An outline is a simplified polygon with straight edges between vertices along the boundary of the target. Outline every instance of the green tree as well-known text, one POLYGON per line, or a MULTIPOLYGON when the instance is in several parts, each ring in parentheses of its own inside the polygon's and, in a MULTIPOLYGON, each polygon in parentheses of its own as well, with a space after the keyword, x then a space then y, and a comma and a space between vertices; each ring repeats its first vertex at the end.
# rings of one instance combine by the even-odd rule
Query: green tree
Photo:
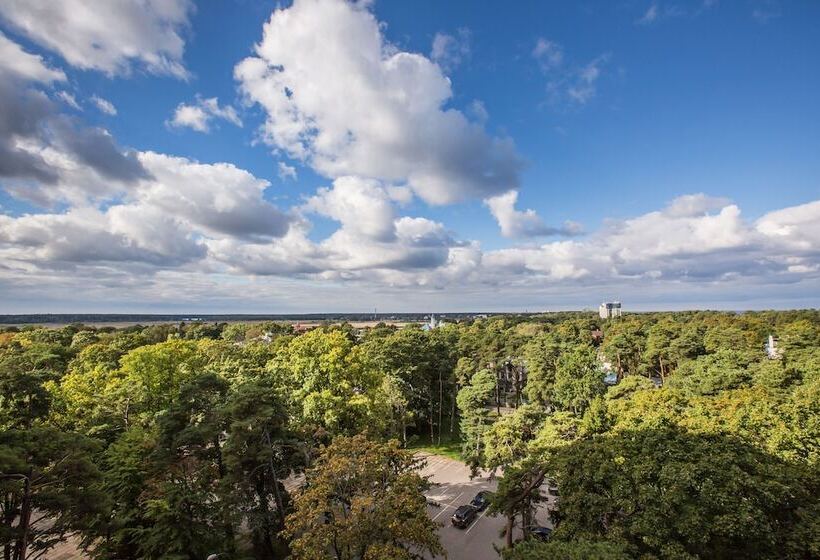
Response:
POLYGON ((647 333, 646 348, 643 357, 646 363, 648 371, 657 374, 663 379, 674 369, 674 351, 672 347, 672 343, 679 329, 678 325, 670 320, 665 320, 657 323, 650 327, 647 333))
POLYGON ((226 490, 234 496, 234 504, 242 514, 242 521, 250 530, 254 553, 257 558, 283 558, 287 547, 280 535, 285 523, 285 516, 290 510, 290 498, 281 481, 291 473, 312 462, 310 444, 299 440, 290 429, 285 401, 277 389, 269 384, 251 382, 239 386, 230 397, 223 410, 223 414, 229 423, 227 440, 224 447, 225 465, 227 469, 226 490))
POLYGON ((669 387, 678 388, 692 395, 714 395, 722 391, 751 385, 752 375, 748 367, 753 360, 753 356, 746 352, 732 350, 720 349, 714 353, 700 357, 694 360, 683 363, 669 380, 669 387))
POLYGON ((816 348, 820 343, 820 329, 817 324, 806 319, 800 319, 786 324, 778 328, 779 342, 782 349, 787 353, 791 351, 806 348, 816 348))
POLYGON ((601 373, 598 367, 595 349, 589 346, 579 346, 562 354, 558 361, 556 372, 553 398, 555 403, 561 408, 571 410, 580 416, 595 397, 602 394, 605 389, 601 373))
POLYGON ((744 351, 746 352, 755 350, 755 339, 754 334, 743 330, 738 326, 731 324, 722 323, 708 328, 703 339, 705 349, 709 353, 715 353, 721 351, 744 351))
POLYGON ((156 444, 156 435, 137 424, 124 431, 106 449, 98 461, 103 474, 98 488, 107 498, 107 508, 94 519, 83 533, 84 541, 93 557, 101 559, 115 558, 125 560, 136 560, 142 556, 140 534, 151 525, 143 505, 143 496, 153 474, 153 455, 156 444))
POLYGON ((229 422, 223 410, 229 388, 227 382, 212 374, 202 374, 181 386, 178 398, 158 418, 158 443, 155 455, 156 469, 161 472, 153 486, 156 490, 154 497, 146 494, 146 515, 151 521, 150 527, 143 530, 142 548, 149 556, 159 554, 164 546, 170 551, 174 547, 181 552, 194 548, 194 543, 201 550, 232 552, 236 526, 239 520, 234 507, 233 493, 226 482, 228 474, 223 449, 228 435, 229 422), (148 550, 150 543, 154 543, 153 553, 148 550), (215 534, 221 534, 222 538, 214 539, 215 534))
MULTIPOLYGON (((72 365, 72 369, 53 390, 60 403, 60 410, 64 420, 73 421, 78 428, 91 434, 104 434, 109 441, 120 431, 135 423, 146 423, 151 421, 155 415, 167 408, 177 395, 181 386, 198 374, 207 362, 196 341, 170 340, 162 343, 138 347, 123 354, 116 348, 108 348, 92 345, 84 349, 72 365), (119 360, 119 367, 112 367, 119 360)), ((129 347, 131 341, 126 339, 129 347)))
POLYGON ((628 553, 625 545, 609 541, 601 541, 579 540, 567 542, 541 542, 529 540, 521 543, 503 553, 503 560, 629 560, 635 557, 628 553))
POLYGON ((0 431, 0 492, 3 498, 0 502, 0 546, 6 560, 33 560, 46 557, 47 552, 64 539, 66 534, 84 530, 102 507, 103 498, 95 489, 100 474, 92 459, 97 449, 96 442, 82 436, 44 427, 29 427, 23 430, 13 429, 0 431))
POLYGON ((509 466, 527 457, 529 442, 534 439, 546 415, 544 409, 537 405, 523 405, 510 414, 501 417, 483 433, 484 443, 484 467, 492 469, 509 466))
POLYGON ((562 350, 562 346, 555 335, 549 333, 544 333, 532 338, 523 348, 523 355, 528 374, 525 392, 527 398, 530 402, 548 406, 552 403, 557 363, 562 350))
POLYGON ((388 414, 390 418, 389 424, 399 427, 390 434, 400 436, 406 444, 408 429, 413 429, 418 435, 426 431, 432 443, 440 439, 445 409, 450 416, 452 408, 444 405, 451 400, 455 385, 453 370, 456 364, 449 349, 454 343, 446 339, 447 329, 438 329, 433 332, 425 332, 411 326, 383 336, 372 338, 355 349, 352 360, 355 366, 367 371, 363 376, 383 380, 381 390, 390 407, 388 414))
POLYGON ((45 417, 50 411, 51 397, 44 384, 55 379, 59 375, 43 361, 40 355, 26 350, 19 346, 0 350, 0 429, 19 428, 25 429, 31 427, 34 422, 45 417))
POLYGON ((489 403, 495 392, 496 378, 493 372, 485 369, 478 372, 473 376, 468 384, 461 388, 457 397, 457 402, 461 418, 460 425, 463 444, 463 455, 474 470, 482 463, 482 439, 484 432, 488 427, 489 403))
POLYGON ((601 348, 609 360, 616 368, 619 379, 626 375, 640 373, 640 367, 645 344, 645 336, 642 329, 642 324, 637 318, 609 323, 605 333, 604 341, 601 348))
POLYGON ((370 368, 351 367, 352 354, 354 343, 345 331, 338 329, 315 329, 289 341, 270 362, 268 368, 276 379, 281 381, 295 413, 301 423, 321 428, 333 434, 353 432, 363 429, 368 425, 381 381, 370 368))
POLYGON ((621 433, 615 436, 580 441, 561 450, 551 463, 561 483, 561 502, 554 536, 557 540, 606 539, 626 542, 639 553, 666 558, 803 558, 799 552, 784 557, 784 547, 793 541, 789 532, 802 522, 800 510, 817 503, 817 482, 808 472, 760 451, 737 439, 723 434, 692 435, 679 429, 665 428, 621 433))
POLYGON ((307 471, 306 487, 295 498, 294 511, 287 519, 286 532, 291 538, 292 559, 297 560, 337 559, 342 560, 397 560, 418 558, 427 553, 433 555, 444 553, 434 523, 427 514, 424 493, 429 483, 417 473, 421 461, 411 453, 401 449, 398 440, 382 443, 369 440, 363 434, 351 437, 339 436, 324 450, 314 466, 307 471))

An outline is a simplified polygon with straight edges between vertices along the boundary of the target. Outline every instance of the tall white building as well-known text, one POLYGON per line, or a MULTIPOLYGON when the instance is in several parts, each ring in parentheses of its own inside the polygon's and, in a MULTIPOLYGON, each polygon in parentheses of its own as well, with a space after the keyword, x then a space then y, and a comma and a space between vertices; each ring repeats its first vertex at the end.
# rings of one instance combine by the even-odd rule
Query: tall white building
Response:
POLYGON ((443 320, 437 320, 434 314, 431 314, 429 322, 422 324, 422 330, 427 331, 442 327, 446 324, 443 320))
POLYGON ((621 302, 605 302, 600 304, 599 309, 599 315, 601 319, 608 319, 617 318, 621 317, 621 302))
POLYGON ((779 348, 778 348, 776 343, 776 339, 770 334, 767 341, 765 345, 767 355, 769 359, 778 359, 782 356, 779 348))

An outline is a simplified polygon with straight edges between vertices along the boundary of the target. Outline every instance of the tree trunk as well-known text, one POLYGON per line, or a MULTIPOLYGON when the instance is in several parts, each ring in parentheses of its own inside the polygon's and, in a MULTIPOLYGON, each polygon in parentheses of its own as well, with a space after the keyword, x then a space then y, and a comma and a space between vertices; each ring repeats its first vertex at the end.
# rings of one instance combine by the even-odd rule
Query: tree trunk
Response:
POLYGON ((24 491, 21 506, 20 520, 18 528, 20 536, 17 542, 17 549, 15 552, 15 560, 26 560, 29 534, 29 526, 31 515, 31 479, 33 472, 31 466, 24 480, 24 491))
POLYGON ((529 529, 531 525, 531 507, 529 499, 525 499, 524 503, 524 507, 522 510, 522 529, 524 541, 528 539, 530 535, 529 529))
POLYGON ((515 405, 516 410, 520 406, 521 402, 521 393, 523 389, 523 366, 518 366, 520 367, 514 369, 515 375, 516 396, 515 405))
MULTIPOLYGON (((216 460, 220 482, 226 477, 226 470, 224 464, 219 438, 216 436, 212 442, 216 451, 216 460)), ((228 510, 225 510, 224 530, 226 541, 229 545, 231 550, 233 550, 234 542, 234 534, 233 527, 230 521, 228 510)))
POLYGON ((456 408, 457 396, 458 388, 457 383, 454 382, 453 387, 452 405, 451 409, 450 418, 450 425, 449 432, 452 438, 454 431, 456 408))
POLYGON ((442 417, 443 413, 443 381, 441 368, 439 368, 439 400, 438 423, 438 445, 441 446, 442 417))
MULTIPOLYGON (((5 514, 3 521, 3 525, 5 529, 9 530, 12 526, 17 514, 18 506, 17 501, 13 498, 13 494, 7 494, 4 498, 3 510, 5 514)), ((16 543, 11 540, 9 540, 4 543, 4 560, 12 560, 12 555, 13 547, 16 543)))
POLYGON ((264 479, 261 474, 257 478, 256 487, 256 491, 262 515, 264 519, 261 547, 265 555, 272 555, 274 548, 272 538, 272 527, 268 504, 268 496, 264 489, 264 479))
POLYGON ((125 401, 127 402, 126 403, 124 413, 124 422, 126 429, 129 427, 129 414, 130 398, 125 401))
MULTIPOLYGON (((278 477, 273 461, 272 454, 269 458, 269 464, 271 472, 273 492, 277 508, 277 515, 279 523, 279 528, 284 527, 285 521, 284 502, 280 493, 278 477)), ((269 434, 266 428, 264 433, 268 447, 273 450, 269 434)))
POLYGON ((500 416, 500 373, 497 369, 495 379, 496 379, 495 388, 495 397, 496 403, 497 415, 500 416))
POLYGON ((505 537, 506 543, 506 547, 510 550, 513 546, 513 535, 512 535, 514 523, 514 514, 507 516, 506 532, 505 537))
POLYGON ((435 444, 434 421, 434 407, 433 402, 431 397, 430 402, 429 417, 430 439, 431 446, 435 444))

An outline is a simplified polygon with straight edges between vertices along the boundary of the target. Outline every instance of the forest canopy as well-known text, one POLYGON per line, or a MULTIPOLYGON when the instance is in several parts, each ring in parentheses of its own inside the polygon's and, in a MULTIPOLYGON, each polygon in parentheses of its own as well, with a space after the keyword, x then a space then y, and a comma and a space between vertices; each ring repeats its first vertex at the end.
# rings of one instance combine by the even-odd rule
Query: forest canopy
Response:
POLYGON ((499 472, 499 488, 489 512, 524 530, 524 542, 513 542, 511 529, 504 556, 508 560, 547 558, 820 558, 820 314, 816 310, 742 313, 696 312, 631 314, 605 322, 589 312, 465 319, 424 331, 419 325, 355 328, 347 322, 298 331, 286 323, 190 323, 113 328, 72 325, 60 328, 6 327, 0 334, 0 547, 8 560, 45 558, 54 545, 70 537, 96 559, 203 559, 218 552, 224 558, 406 558, 442 552, 434 523, 427 518, 416 449, 458 445, 460 457, 474 468, 499 472), (545 481, 560 487, 560 506, 551 512, 555 528, 549 543, 537 542, 528 532, 545 481), (401 516, 402 524, 389 523, 388 509, 401 516), (764 344, 771 334, 777 350, 767 353, 764 344))

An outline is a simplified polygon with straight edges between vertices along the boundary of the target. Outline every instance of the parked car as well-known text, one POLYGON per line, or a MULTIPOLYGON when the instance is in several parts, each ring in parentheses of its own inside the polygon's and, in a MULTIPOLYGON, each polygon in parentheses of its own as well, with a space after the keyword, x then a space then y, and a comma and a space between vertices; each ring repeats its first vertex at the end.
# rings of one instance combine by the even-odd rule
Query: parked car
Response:
POLYGON ((529 531, 532 536, 537 539, 545 542, 549 540, 552 532, 551 528, 540 526, 534 526, 530 527, 529 531))
POLYGON ((464 529, 474 520, 477 514, 477 509, 470 505, 464 505, 457 508, 451 519, 453 526, 464 529))
POLYGON ((488 491, 480 491, 472 500, 469 505, 473 506, 478 512, 480 512, 487 508, 489 504, 492 497, 492 493, 488 491))

